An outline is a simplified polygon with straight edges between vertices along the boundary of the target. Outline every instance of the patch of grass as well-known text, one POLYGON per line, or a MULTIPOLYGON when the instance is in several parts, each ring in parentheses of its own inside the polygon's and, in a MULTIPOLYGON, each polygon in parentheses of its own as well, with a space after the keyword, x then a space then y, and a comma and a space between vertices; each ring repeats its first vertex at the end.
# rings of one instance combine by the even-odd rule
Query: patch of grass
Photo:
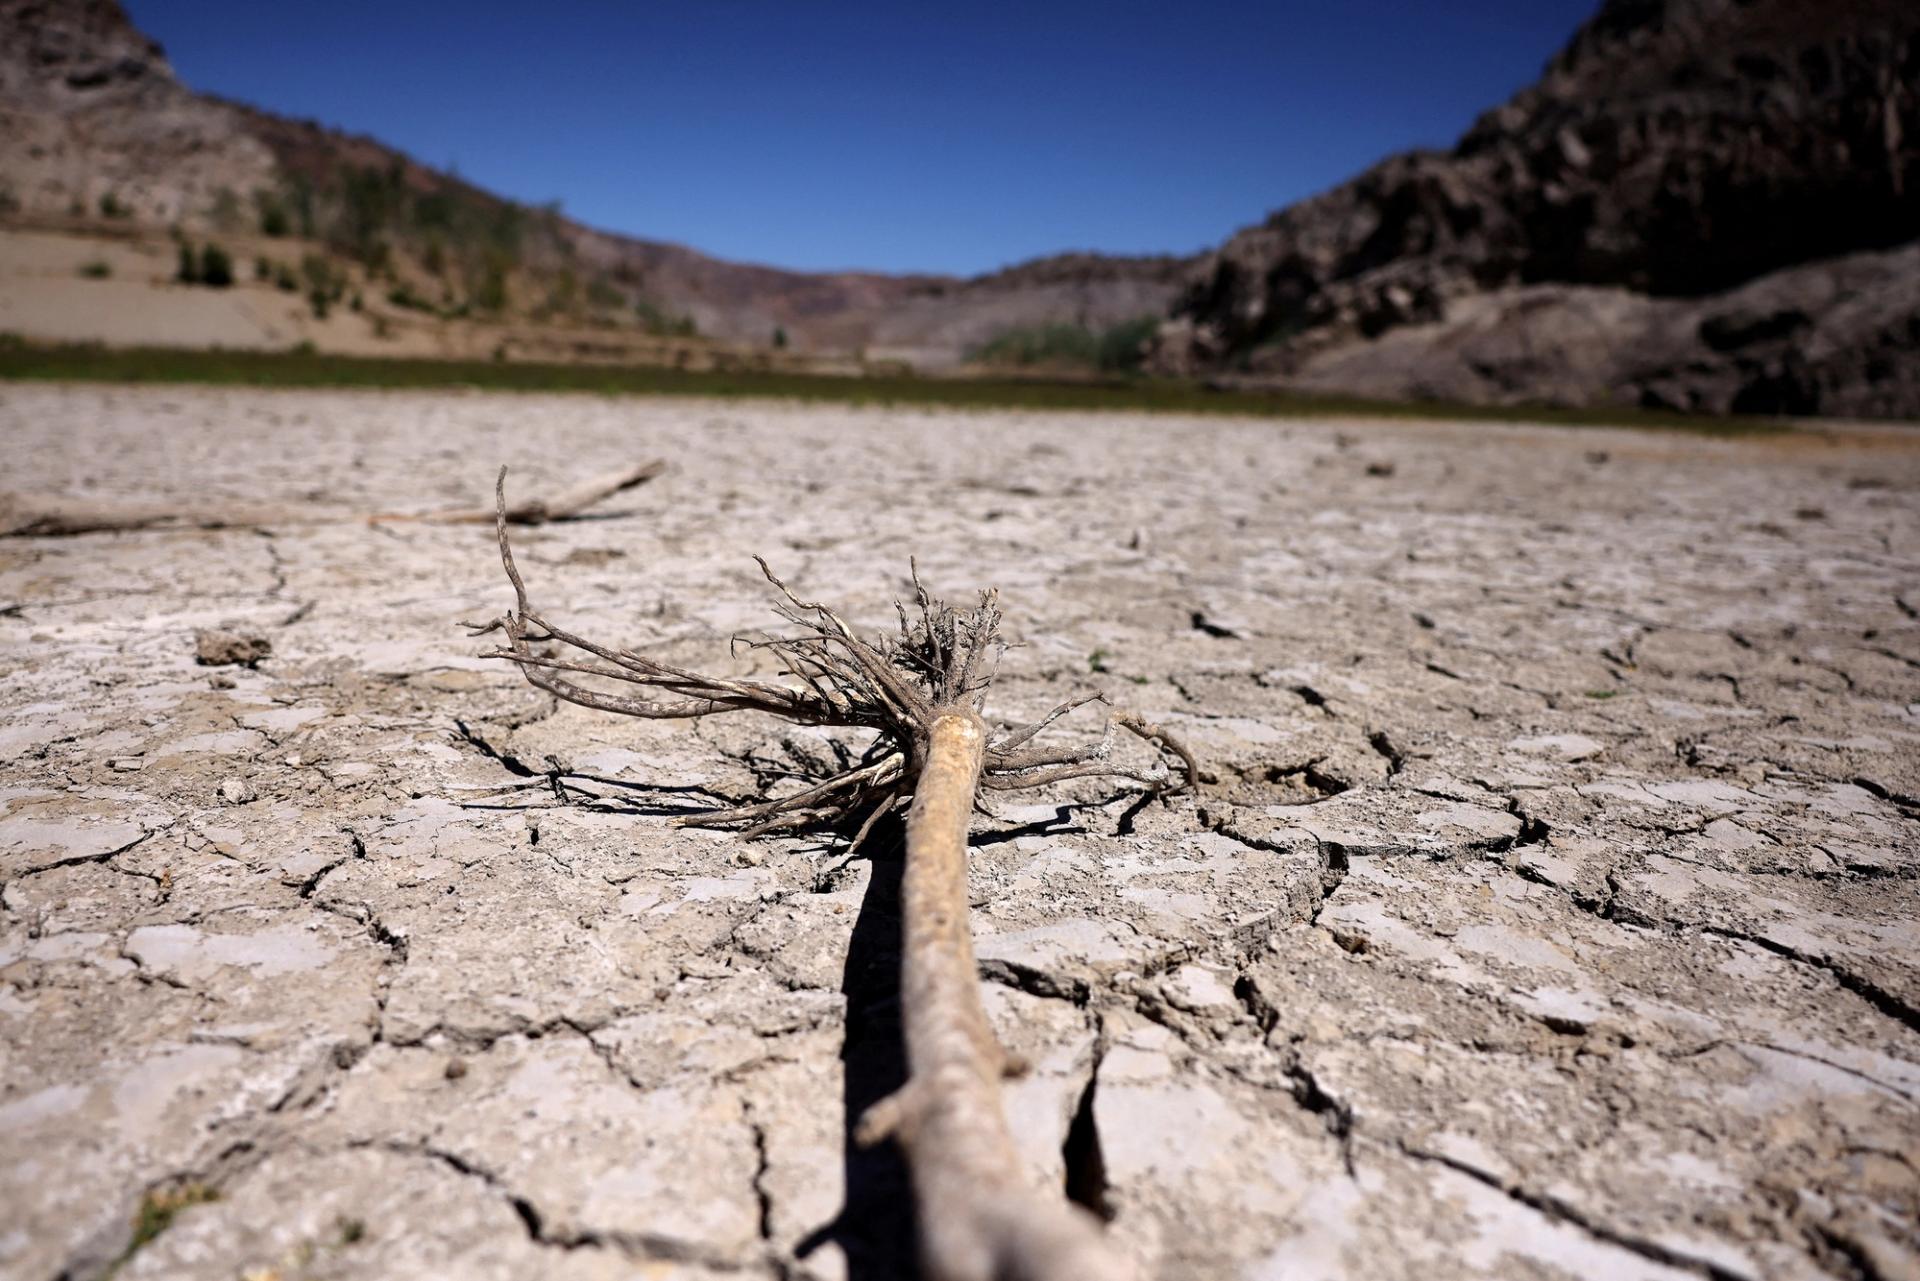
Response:
POLYGON ((218 1191, 203 1184, 187 1183, 173 1187, 151 1190, 143 1198, 136 1212, 131 1239, 119 1258, 109 1268, 107 1276, 111 1276, 139 1251, 168 1229, 180 1213, 193 1206, 215 1202, 220 1199, 218 1191))
POLYGON ((1115 373, 1137 371, 1143 362, 1145 344, 1159 326, 1158 318, 1144 315, 1097 332, 1082 324, 1056 324, 1009 328, 967 354, 970 361, 993 365, 1026 367, 1033 366, 1080 367, 1115 373))
POLYGON ((1791 431, 1791 423, 1768 419, 1703 417, 1628 408, 1580 409, 1464 406, 1437 402, 1404 403, 1262 391, 1216 389, 1193 381, 1141 378, 1057 380, 1012 377, 948 379, 902 374, 851 376, 758 371, 742 367, 695 372, 661 367, 344 356, 308 353, 139 348, 111 349, 95 344, 38 344, 0 334, 0 379, 315 388, 471 388, 508 391, 783 399, 861 405, 898 405, 1215 414, 1280 418, 1371 417, 1418 420, 1498 421, 1570 426, 1623 426, 1680 430, 1713 435, 1747 435, 1791 431))
POLYGON ((102 280, 110 278, 113 273, 112 267, 107 261, 95 259, 84 263, 78 270, 78 275, 83 278, 94 280, 102 280))
POLYGON ((1609 700, 1619 695, 1619 690, 1592 690, 1586 691, 1586 697, 1595 700, 1609 700))

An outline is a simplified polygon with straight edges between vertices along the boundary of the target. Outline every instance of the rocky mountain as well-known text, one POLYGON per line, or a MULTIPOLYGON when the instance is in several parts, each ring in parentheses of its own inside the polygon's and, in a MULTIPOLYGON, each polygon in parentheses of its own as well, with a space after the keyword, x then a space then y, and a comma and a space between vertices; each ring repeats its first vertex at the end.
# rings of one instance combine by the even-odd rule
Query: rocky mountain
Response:
POLYGON ((611 314, 735 343, 765 345, 777 329, 796 350, 893 356, 931 367, 957 363, 967 350, 1008 328, 1071 322, 1097 328, 1167 311, 1185 282, 1185 261, 1065 255, 974 278, 797 272, 720 260, 683 246, 617 235, 498 197, 375 141, 196 93, 178 80, 159 45, 134 27, 116 0, 0 0, 0 214, 28 222, 109 210, 129 223, 232 231, 278 220, 280 234, 317 241, 438 307, 605 322, 611 314))
POLYGON ((1629 403, 1702 410, 1920 417, 1920 5, 1877 0, 1608 0, 1532 87, 1478 120, 1450 152, 1396 155, 1336 189, 1272 215, 1198 263, 1155 352, 1160 368, 1179 371, 1243 370, 1256 379, 1311 389, 1486 402, 1629 403))

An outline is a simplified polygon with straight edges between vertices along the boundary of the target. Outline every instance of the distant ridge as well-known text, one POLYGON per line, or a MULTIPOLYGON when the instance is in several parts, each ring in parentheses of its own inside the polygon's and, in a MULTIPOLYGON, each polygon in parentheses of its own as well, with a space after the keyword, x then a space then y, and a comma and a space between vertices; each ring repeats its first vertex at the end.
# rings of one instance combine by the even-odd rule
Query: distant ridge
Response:
POLYGON ((497 196, 375 140, 191 91, 177 79, 160 45, 134 27, 117 0, 0 0, 0 170, 15 214, 53 216, 77 205, 89 210, 110 193, 138 222, 195 227, 214 224, 223 200, 250 217, 255 199, 309 202, 316 234, 343 240, 342 248, 364 255, 382 249, 422 258, 437 229, 443 249, 474 248, 461 272, 484 278, 486 248, 511 249, 511 279, 548 294, 566 277, 582 292, 594 284, 670 318, 686 317, 698 333, 731 342, 764 344, 776 330, 797 347, 846 353, 872 347, 908 349, 934 364, 950 363, 1008 327, 1068 322, 1099 326, 1165 312, 1184 279, 1185 259, 1062 254, 973 278, 801 272, 721 260, 680 245, 613 234, 497 196), (350 223, 369 210, 387 215, 362 243, 350 223), (389 190, 375 192, 365 174, 382 178, 389 190))

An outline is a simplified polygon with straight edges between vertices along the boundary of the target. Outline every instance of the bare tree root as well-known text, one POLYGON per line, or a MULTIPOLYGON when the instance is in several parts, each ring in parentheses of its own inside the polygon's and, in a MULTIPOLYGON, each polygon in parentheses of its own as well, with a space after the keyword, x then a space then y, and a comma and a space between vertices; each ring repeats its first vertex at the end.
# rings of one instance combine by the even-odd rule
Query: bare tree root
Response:
POLYGON ((856 1137, 865 1145, 890 1136, 901 1145, 912 1172, 924 1269, 936 1281, 1123 1281, 1135 1271, 1108 1243, 1095 1217, 1061 1197, 1038 1197, 1026 1177, 1004 1121, 1000 1082, 1008 1065, 979 1001, 979 986, 968 923, 967 834, 975 787, 985 761, 987 734, 979 715, 963 706, 937 712, 907 823, 907 858, 902 885, 903 940, 902 1011, 910 1076, 903 1088, 879 1101, 861 1119, 856 1137))
MULTIPOLYGON (((497 513, 491 508, 456 509, 423 513, 332 513, 301 505, 217 504, 196 508, 156 502, 72 499, 58 496, 0 495, 0 536, 61 536, 110 531, 248 529, 304 525, 405 522, 443 524, 478 524, 494 522, 497 513)), ((579 518, 591 507, 659 475, 666 467, 663 460, 654 460, 595 478, 546 499, 520 503, 506 513, 509 524, 532 525, 579 518)))
POLYGON ((572 634, 534 611, 510 546, 503 469, 496 490, 496 527, 503 566, 515 592, 515 608, 473 634, 504 633, 506 644, 486 654, 516 663, 534 686, 581 706, 649 719, 690 719, 734 711, 756 711, 801 724, 872 731, 872 743, 854 765, 798 791, 757 803, 704 811, 678 821, 762 833, 861 820, 856 847, 881 817, 910 796, 903 892, 903 1012, 909 1064, 908 1083, 861 1117, 856 1136, 864 1143, 893 1137, 906 1153, 916 1190, 923 1264, 931 1281, 1121 1281, 1135 1272, 1110 1246, 1093 1215, 1029 1184, 1005 1124, 999 1084, 1008 1064, 981 1006, 969 924, 966 832, 981 789, 1015 790, 1086 777, 1117 778, 1161 793, 1192 785, 1198 771, 1190 750, 1165 730, 1126 713, 1114 715, 1098 742, 1082 746, 1038 747, 1041 732, 1098 695, 1071 699, 1030 724, 991 734, 979 711, 1000 651, 998 595, 986 591, 974 609, 956 610, 932 598, 914 575, 915 600, 898 605, 899 633, 864 641, 832 609, 798 597, 760 560, 761 571, 782 598, 775 611, 798 630, 750 643, 774 656, 789 684, 698 673, 572 634), (1159 758, 1145 770, 1112 760, 1113 727, 1117 725, 1151 744, 1159 758), (626 694, 579 682, 580 676, 634 688, 626 694))

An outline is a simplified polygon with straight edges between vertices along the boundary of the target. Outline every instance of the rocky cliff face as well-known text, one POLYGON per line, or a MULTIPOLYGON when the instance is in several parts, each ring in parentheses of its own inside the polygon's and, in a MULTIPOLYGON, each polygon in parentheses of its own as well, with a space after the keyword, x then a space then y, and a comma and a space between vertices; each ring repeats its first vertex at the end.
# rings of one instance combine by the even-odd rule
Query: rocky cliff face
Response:
POLYGON ((76 206, 92 212, 107 196, 131 218, 169 224, 210 206, 221 189, 245 191, 273 180, 275 162, 267 147, 238 127, 227 107, 196 96, 177 81, 161 47, 132 26, 115 0, 0 0, 0 206, 29 213, 63 213, 76 206))
POLYGON ((1698 409, 1920 415, 1914 363, 1920 352, 1912 254, 1889 253, 1920 234, 1920 8, 1877 0, 1609 0, 1531 88, 1478 120, 1450 153, 1407 153, 1235 236, 1197 268, 1159 347, 1163 367, 1201 369, 1235 365, 1312 386, 1389 395, 1436 394, 1473 400, 1633 401, 1698 409), (1547 319, 1583 336, 1573 354, 1537 337, 1547 319))

